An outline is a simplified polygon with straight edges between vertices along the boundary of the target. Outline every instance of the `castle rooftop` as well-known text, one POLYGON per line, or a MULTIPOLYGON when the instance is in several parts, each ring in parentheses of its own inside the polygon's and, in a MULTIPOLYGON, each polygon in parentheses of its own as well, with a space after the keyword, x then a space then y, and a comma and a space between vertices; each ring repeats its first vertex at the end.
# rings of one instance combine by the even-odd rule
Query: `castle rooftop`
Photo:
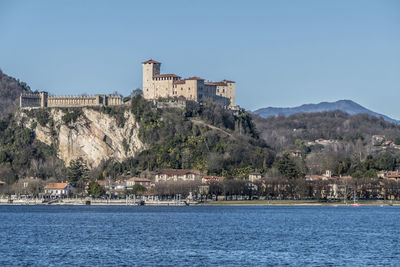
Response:
POLYGON ((152 59, 142 62, 142 64, 147 64, 151 63, 156 64, 161 64, 161 62, 156 61, 152 59))
POLYGON ((190 77, 185 79, 186 80, 205 80, 199 77, 190 77))

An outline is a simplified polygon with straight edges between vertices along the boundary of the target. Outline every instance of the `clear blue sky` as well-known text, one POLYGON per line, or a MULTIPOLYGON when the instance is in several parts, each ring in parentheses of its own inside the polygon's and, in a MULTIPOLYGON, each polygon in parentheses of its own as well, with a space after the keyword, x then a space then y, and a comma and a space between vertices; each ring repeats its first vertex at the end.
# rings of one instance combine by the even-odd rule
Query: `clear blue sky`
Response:
POLYGON ((328 1, 217 1, 213 0, 191 1, 28 1, 0 0, 0 68, 6 73, 28 83, 33 90, 46 90, 53 94, 108 93, 115 91, 127 96, 134 88, 141 87, 141 62, 151 58, 162 62, 162 72, 179 74, 184 77, 196 75, 209 80, 231 79, 237 82, 236 92, 238 104, 250 110, 270 106, 294 106, 306 103, 351 99, 375 111, 400 119, 400 1, 368 0, 352 1, 348 0, 328 1))

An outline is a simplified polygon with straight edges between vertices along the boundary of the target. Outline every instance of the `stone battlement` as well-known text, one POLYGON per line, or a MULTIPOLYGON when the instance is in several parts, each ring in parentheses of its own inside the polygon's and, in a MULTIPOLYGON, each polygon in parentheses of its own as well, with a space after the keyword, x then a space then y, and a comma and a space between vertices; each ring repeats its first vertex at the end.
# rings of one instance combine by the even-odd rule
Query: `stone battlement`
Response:
POLYGON ((23 108, 42 107, 40 108, 51 107, 74 107, 97 106, 114 106, 123 104, 122 96, 113 94, 109 95, 102 94, 90 95, 77 96, 71 95, 59 96, 51 95, 49 96, 47 92, 41 92, 39 93, 29 93, 20 95, 20 107, 23 108))

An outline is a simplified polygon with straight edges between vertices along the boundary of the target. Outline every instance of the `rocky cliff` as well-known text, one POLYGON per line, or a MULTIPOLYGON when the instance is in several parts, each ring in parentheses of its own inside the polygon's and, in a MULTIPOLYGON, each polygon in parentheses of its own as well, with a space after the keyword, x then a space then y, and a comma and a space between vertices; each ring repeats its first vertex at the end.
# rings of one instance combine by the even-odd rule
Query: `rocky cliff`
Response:
POLYGON ((139 125, 136 121, 134 115, 127 109, 121 111, 123 123, 119 122, 116 117, 101 111, 101 109, 85 108, 76 109, 72 111, 67 109, 52 108, 43 110, 23 110, 18 113, 21 126, 32 128, 35 134, 36 139, 55 148, 58 156, 68 166, 71 160, 76 159, 80 157, 86 160, 89 167, 97 167, 101 162, 112 158, 118 161, 122 161, 129 157, 133 157, 138 153, 146 149, 146 145, 139 139, 139 125), (41 111, 42 115, 38 116, 41 111))

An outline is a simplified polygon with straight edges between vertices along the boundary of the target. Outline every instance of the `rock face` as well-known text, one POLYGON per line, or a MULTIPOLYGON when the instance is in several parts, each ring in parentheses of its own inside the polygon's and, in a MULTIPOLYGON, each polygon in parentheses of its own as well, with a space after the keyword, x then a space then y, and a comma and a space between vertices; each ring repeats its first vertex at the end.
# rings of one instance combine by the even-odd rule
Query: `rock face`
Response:
POLYGON ((90 168, 97 167, 101 162, 112 158, 120 162, 129 157, 132 157, 144 150, 146 146, 139 138, 139 125, 136 121, 133 114, 127 109, 124 113, 125 122, 123 127, 118 126, 117 120, 112 116, 90 108, 82 108, 81 113, 75 122, 71 122, 66 124, 62 118, 66 114, 66 110, 54 108, 49 110, 50 116, 49 122, 45 126, 41 126, 34 118, 29 118, 24 112, 20 112, 21 122, 25 127, 36 128, 34 129, 37 140, 57 148, 58 156, 68 166, 71 160, 81 157, 86 160, 90 168))

